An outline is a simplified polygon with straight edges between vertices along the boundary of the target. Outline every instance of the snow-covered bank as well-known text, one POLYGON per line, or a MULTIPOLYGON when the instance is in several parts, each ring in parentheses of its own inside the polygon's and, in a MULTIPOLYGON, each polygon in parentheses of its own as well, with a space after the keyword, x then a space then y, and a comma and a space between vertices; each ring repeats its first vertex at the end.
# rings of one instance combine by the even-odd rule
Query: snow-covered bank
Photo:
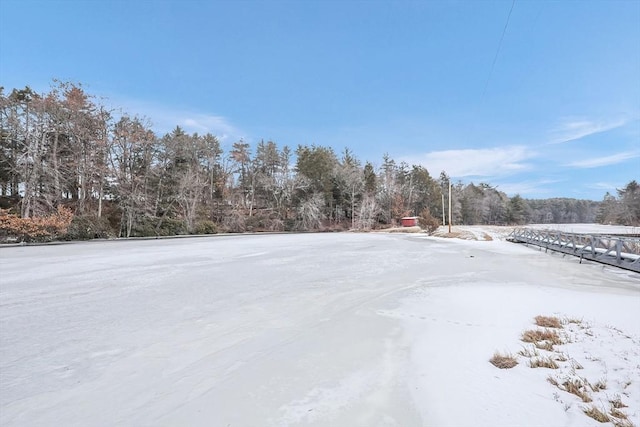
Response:
MULTIPOLYGON (((637 342, 640 332, 640 280, 639 275, 547 254, 501 241, 468 241, 399 234, 344 234, 250 236, 84 244, 3 249, 0 259, 0 425, 135 426, 147 425, 234 426, 425 426, 602 425, 583 415, 577 402, 568 409, 553 396, 559 390, 545 380, 550 370, 528 368, 524 359, 512 370, 499 370, 487 362, 495 351, 520 351, 520 333, 531 326, 533 315, 550 314, 580 318, 597 328, 616 328, 637 342)), ((615 354, 632 351, 606 336, 599 356, 609 368, 610 387, 624 374, 630 378, 627 414, 640 425, 638 354, 628 354, 626 364, 615 354)), ((584 348, 575 342, 569 352, 577 359, 584 348)))

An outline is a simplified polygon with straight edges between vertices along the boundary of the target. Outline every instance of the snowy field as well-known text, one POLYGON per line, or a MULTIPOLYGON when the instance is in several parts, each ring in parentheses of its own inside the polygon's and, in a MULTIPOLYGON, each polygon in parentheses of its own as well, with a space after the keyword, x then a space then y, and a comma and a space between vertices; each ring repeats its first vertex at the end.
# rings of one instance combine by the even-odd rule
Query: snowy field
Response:
POLYGON ((640 426, 640 278, 638 274, 533 249, 503 241, 496 230, 486 232, 493 240, 446 239, 416 234, 357 233, 241 236, 81 243, 0 249, 0 426, 345 426, 456 426, 614 426, 588 417, 582 409, 594 407, 608 413, 617 405, 617 424, 640 426), (536 315, 556 316, 564 321, 560 342, 547 351, 521 341, 522 332, 533 329, 536 315), (496 351, 515 356, 519 364, 511 369, 498 369, 488 362, 496 351), (565 390, 566 383, 581 383, 591 403, 565 390), (557 360, 558 369, 528 367, 533 360, 557 360))

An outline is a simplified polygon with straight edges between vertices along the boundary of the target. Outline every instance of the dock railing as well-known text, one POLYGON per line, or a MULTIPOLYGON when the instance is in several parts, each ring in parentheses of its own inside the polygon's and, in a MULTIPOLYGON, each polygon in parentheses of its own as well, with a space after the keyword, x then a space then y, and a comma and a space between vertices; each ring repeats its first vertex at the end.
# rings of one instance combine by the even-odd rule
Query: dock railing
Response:
POLYGON ((550 250, 580 257, 580 262, 585 259, 622 268, 640 273, 640 237, 630 236, 568 233, 555 230, 542 230, 527 228, 520 228, 514 230, 506 239, 512 242, 529 244, 550 250))

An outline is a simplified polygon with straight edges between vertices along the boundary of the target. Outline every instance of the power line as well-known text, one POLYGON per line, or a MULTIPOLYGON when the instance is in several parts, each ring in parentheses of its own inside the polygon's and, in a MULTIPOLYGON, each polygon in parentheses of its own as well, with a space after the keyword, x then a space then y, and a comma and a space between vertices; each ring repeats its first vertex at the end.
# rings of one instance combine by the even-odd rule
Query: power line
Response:
POLYGON ((483 90, 480 102, 480 105, 482 105, 484 98, 496 64, 506 32, 515 3, 516 0, 512 0, 512 4, 509 12, 507 18, 500 40, 492 63, 490 71, 483 90))

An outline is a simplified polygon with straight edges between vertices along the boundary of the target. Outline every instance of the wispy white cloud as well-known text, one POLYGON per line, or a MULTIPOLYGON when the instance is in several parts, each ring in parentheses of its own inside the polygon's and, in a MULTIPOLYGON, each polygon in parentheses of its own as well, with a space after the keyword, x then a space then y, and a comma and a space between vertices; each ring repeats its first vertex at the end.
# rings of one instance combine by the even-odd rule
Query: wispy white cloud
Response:
POLYGON ((196 132, 200 134, 210 133, 218 137, 220 141, 236 140, 244 137, 244 133, 233 125, 228 119, 222 116, 200 113, 196 113, 184 110, 160 108, 156 107, 157 108, 145 110, 145 114, 152 121, 154 130, 159 133, 167 133, 179 126, 189 133, 196 132))
POLYGON ((497 189, 511 196, 517 194, 527 197, 533 197, 537 195, 546 195, 554 193, 552 188, 548 185, 560 182, 559 180, 542 180, 526 181, 517 182, 501 183, 497 185, 497 189))
POLYGON ((599 190, 607 191, 611 193, 615 193, 619 187, 620 188, 621 188, 625 185, 621 184, 615 184, 608 182, 597 182, 595 183, 586 185, 587 189, 588 188, 599 190))
POLYGON ((468 149, 435 151, 415 156, 408 156, 400 159, 410 164, 421 164, 436 175, 445 170, 449 176, 454 178, 475 177, 492 177, 506 175, 531 169, 525 161, 535 156, 531 150, 523 146, 506 146, 501 147, 478 149, 468 149))
POLYGON ((551 131, 551 143, 555 144, 568 142, 577 140, 591 135, 608 131, 621 127, 628 123, 630 120, 626 118, 620 118, 605 120, 590 120, 582 118, 572 118, 566 120, 551 131))
POLYGON ((616 186, 617 185, 605 182, 598 182, 588 185, 589 188, 600 189, 606 189, 615 188, 616 186))
POLYGON ((578 168, 593 168, 612 165, 624 162, 633 159, 640 157, 640 151, 628 151, 607 156, 601 157, 603 156, 581 160, 576 161, 565 164, 564 166, 578 168))
POLYGON ((190 132, 207 133, 211 133, 217 136, 221 140, 225 140, 235 138, 240 139, 242 136, 242 132, 230 123, 230 121, 224 117, 220 116, 203 114, 192 114, 184 113, 182 116, 178 115, 180 121, 180 125, 190 132))
POLYGON ((147 101, 135 100, 111 95, 108 99, 109 103, 129 114, 146 117, 151 122, 153 130, 158 134, 170 133, 177 125, 190 134, 196 132, 200 134, 210 133, 218 137, 219 141, 235 141, 246 137, 245 132, 238 128, 227 118, 223 116, 204 112, 194 112, 193 110, 177 108, 159 104, 155 104, 147 101))

